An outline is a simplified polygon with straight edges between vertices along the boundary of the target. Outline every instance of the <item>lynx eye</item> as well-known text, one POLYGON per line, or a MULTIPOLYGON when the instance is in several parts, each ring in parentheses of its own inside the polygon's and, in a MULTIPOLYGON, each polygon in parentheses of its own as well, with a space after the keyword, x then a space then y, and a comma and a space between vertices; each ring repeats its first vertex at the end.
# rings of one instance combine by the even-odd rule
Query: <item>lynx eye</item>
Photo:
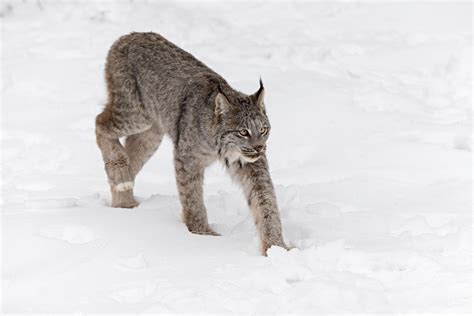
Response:
POLYGON ((239 131, 239 135, 243 137, 248 137, 249 135, 249 133, 247 129, 240 129, 239 131))
POLYGON ((266 135, 268 132, 268 127, 263 127, 260 129, 260 133, 263 135, 266 135))

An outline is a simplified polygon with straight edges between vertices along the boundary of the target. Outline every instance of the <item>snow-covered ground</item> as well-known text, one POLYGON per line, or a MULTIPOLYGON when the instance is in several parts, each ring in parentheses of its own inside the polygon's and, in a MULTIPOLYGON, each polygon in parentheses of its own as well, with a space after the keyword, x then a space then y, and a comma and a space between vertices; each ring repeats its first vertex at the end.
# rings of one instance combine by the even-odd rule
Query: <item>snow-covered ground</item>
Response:
POLYGON ((443 2, 339 3, 198 2, 108 1, 4 1, 0 5, 2 60, 2 286, 3 312, 69 312, 245 314, 404 313, 470 313, 472 297, 471 111, 472 103, 472 4, 443 2), (180 208, 173 174, 171 141, 166 140, 138 177, 135 192, 142 204, 136 209, 112 209, 105 174, 94 134, 94 120, 105 100, 103 66, 107 50, 116 38, 132 31, 157 31, 208 64, 240 91, 255 92, 261 74, 267 90, 267 106, 273 128, 268 153, 281 211, 285 238, 295 249, 272 248, 267 258, 259 255, 256 231, 240 190, 230 182, 221 166, 215 164, 206 173, 205 199, 212 225, 223 237, 191 235, 180 220, 180 208))

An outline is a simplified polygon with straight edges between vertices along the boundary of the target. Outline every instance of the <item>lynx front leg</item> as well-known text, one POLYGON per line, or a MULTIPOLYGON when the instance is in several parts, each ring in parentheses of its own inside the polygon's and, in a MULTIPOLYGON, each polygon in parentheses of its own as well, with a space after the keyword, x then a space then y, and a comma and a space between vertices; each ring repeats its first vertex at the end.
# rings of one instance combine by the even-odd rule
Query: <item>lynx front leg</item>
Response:
POLYGON ((254 216, 257 229, 259 233, 261 241, 261 251, 265 256, 267 250, 273 245, 279 246, 288 249, 282 237, 282 227, 276 199, 272 182, 269 172, 266 157, 262 156, 257 162, 242 164, 236 162, 228 167, 233 177, 237 179, 241 184, 247 199, 250 208, 254 216))
POLYGON ((183 220, 188 228, 190 232, 198 234, 213 235, 219 235, 210 228, 208 222, 206 209, 203 200, 203 184, 204 166, 201 165, 197 159, 191 156, 181 155, 175 153, 175 164, 176 178, 182 209, 183 220))

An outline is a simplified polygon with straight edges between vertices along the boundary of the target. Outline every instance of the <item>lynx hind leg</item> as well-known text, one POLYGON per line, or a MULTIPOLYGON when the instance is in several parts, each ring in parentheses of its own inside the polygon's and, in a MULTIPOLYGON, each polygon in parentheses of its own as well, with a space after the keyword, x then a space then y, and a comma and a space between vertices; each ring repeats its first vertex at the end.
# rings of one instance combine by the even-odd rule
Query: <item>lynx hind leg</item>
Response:
POLYGON ((132 208, 138 205, 134 198, 133 194, 134 178, 130 171, 130 159, 118 138, 132 134, 136 129, 136 125, 133 130, 127 129, 123 122, 119 117, 115 116, 106 109, 104 112, 98 115, 96 121, 96 131, 97 143, 101 151, 109 184, 110 184, 112 196, 112 207, 127 208, 132 208))
POLYGON ((143 132, 136 134, 131 135, 126 137, 125 144, 125 150, 129 158, 129 170, 132 178, 135 179, 136 176, 145 164, 157 150, 163 138, 164 132, 160 126, 155 123, 151 128, 143 132))

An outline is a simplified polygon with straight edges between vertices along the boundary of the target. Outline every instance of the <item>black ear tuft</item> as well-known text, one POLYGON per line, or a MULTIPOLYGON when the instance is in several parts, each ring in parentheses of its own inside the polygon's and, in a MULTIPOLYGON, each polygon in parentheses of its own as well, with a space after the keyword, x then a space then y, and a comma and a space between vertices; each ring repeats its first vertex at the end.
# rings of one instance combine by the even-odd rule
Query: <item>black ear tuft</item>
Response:
POLYGON ((262 81, 261 77, 259 78, 259 82, 260 86, 259 89, 255 94, 256 98, 258 99, 260 95, 264 90, 263 82, 262 81))
POLYGON ((254 99, 255 98, 257 106, 258 106, 263 110, 265 109, 264 102, 264 97, 265 91, 261 77, 260 78, 259 83, 260 85, 259 90, 255 93, 253 95, 254 99))

